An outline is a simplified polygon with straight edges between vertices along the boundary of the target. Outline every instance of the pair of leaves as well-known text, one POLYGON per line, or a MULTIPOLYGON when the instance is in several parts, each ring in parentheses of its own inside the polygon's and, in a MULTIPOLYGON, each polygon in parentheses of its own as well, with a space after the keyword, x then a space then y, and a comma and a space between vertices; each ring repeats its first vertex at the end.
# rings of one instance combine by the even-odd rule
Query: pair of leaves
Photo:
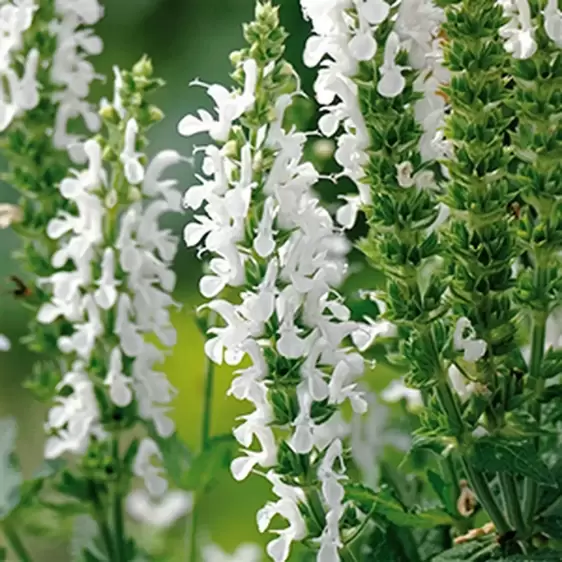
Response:
POLYGON ((557 483, 547 465, 540 459, 531 443, 512 441, 495 437, 484 437, 474 442, 469 452, 474 468, 479 471, 505 473, 529 478, 540 484, 556 487, 557 483))
POLYGON ((349 484, 346 488, 346 497, 355 503, 363 512, 368 513, 375 517, 381 516, 398 526, 405 527, 411 527, 419 529, 431 529, 441 525, 452 525, 454 521, 448 513, 438 508, 422 509, 415 511, 406 510, 389 489, 384 487, 378 491, 374 491, 365 486, 358 484, 349 484))

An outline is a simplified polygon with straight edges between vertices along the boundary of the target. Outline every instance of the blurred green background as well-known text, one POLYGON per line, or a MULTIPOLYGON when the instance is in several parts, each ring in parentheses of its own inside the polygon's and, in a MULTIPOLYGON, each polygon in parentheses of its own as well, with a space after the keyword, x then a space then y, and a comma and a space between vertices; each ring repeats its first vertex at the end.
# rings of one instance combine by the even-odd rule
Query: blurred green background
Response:
MULTIPOLYGON (((229 83, 228 74, 231 69, 228 56, 231 51, 242 46, 241 24, 252 19, 254 0, 106 0, 106 16, 97 29, 105 44, 104 54, 95 60, 97 71, 111 78, 105 83, 95 84, 93 99, 112 96, 112 65, 129 68, 144 52, 152 58, 156 74, 166 79, 167 87, 156 94, 154 101, 166 113, 166 119, 152 130, 150 153, 166 148, 174 148, 189 156, 193 146, 191 139, 184 139, 175 132, 180 118, 200 107, 209 105, 203 88, 188 88, 189 81, 197 77, 206 82, 229 83)), ((0 416, 14 415, 20 424, 19 449, 24 471, 29 474, 41 463, 44 411, 20 385, 30 371, 32 357, 16 341, 24 335, 27 318, 21 307, 10 295, 8 276, 17 273, 17 266, 10 256, 18 243, 14 233, 0 230, 0 332, 8 335, 14 344, 12 351, 1 356, 0 369, 0 416)), ((197 284, 201 269, 194 256, 181 245, 175 266, 178 273, 177 300, 184 304, 183 310, 174 316, 179 338, 173 356, 166 365, 167 372, 179 392, 175 415, 179 433, 194 448, 198 447, 202 404, 204 359, 201 338, 193 321, 193 310, 198 303, 197 284)), ((258 535, 254 515, 267 499, 267 486, 256 477, 239 484, 225 471, 202 504, 201 523, 205 535, 231 553, 240 542, 258 542, 263 544, 272 537, 258 535)), ((310 93, 314 74, 302 65, 301 54, 309 28, 301 17, 298 0, 281 0, 282 20, 290 35, 286 56, 303 77, 303 89, 310 93)), ((213 434, 230 433, 235 417, 244 412, 244 405, 224 395, 230 380, 230 371, 219 368, 214 394, 213 434)), ((40 542, 36 560, 66 560, 64 547, 46 550, 45 543, 40 542)), ((193 170, 185 164, 175 169, 183 191, 193 182, 193 170)), ((0 202, 14 202, 17 194, 8 186, 0 184, 0 202)), ((179 235, 188 217, 180 216, 170 220, 179 235)), ((384 386, 390 374, 378 369, 376 386, 384 386)), ((328 185, 328 199, 334 199, 333 184, 328 185)), ((308 125, 314 127, 315 116, 312 111, 308 125)))

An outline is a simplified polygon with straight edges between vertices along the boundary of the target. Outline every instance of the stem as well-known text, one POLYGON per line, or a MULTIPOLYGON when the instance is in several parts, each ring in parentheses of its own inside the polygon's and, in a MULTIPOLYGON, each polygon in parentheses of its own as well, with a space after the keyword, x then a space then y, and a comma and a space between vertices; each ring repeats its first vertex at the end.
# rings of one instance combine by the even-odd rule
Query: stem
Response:
MULTIPOLYGON (((201 452, 205 451, 209 448, 211 433, 212 409, 212 403, 214 383, 215 365, 209 358, 206 358, 205 371, 205 379, 204 396, 201 431, 201 452)), ((199 507, 202 497, 202 493, 196 493, 194 499, 194 506, 191 519, 189 561, 192 562, 197 562, 198 551, 197 544, 197 537, 199 518, 199 507)), ((214 324, 215 316, 212 312, 208 319, 207 329, 214 324)))
POLYGON ((19 535, 15 529, 9 522, 5 521, 2 524, 3 531, 9 545, 11 549, 17 556, 20 562, 32 562, 32 559, 24 545, 19 535))
MULTIPOLYGON (((318 531, 321 533, 324 529, 326 518, 325 511, 319 494, 317 490, 310 487, 306 493, 306 499, 312 513, 314 519, 318 527, 318 531)), ((348 545, 347 542, 342 548, 340 552, 342 562, 357 562, 357 559, 348 545)))
MULTIPOLYGON (((475 493, 478 499, 494 523, 497 531, 501 534, 508 532, 510 528, 490 489, 486 480, 480 472, 476 472, 461 453, 460 457, 467 479, 472 489, 475 493)), ((446 380, 442 377, 436 388, 442 406, 450 419, 452 419, 459 428, 464 428, 464 421, 455 398, 446 380)), ((458 435, 459 444, 462 444, 464 439, 462 434, 458 435)))
MULTIPOLYGON (((533 318, 530 367, 530 379, 535 385, 535 391, 536 395, 540 394, 544 388, 544 379, 541 378, 540 371, 544 353, 546 334, 546 327, 547 315, 545 311, 536 309, 533 318)), ((530 526, 535 512, 538 499, 538 484, 530 479, 526 479, 524 486, 524 493, 523 508, 525 519, 530 526)), ((544 295, 548 281, 548 273, 547 269, 541 266, 537 266, 535 273, 535 286, 536 290, 539 295, 544 295)), ((541 420, 541 404, 537 399, 530 405, 530 412, 540 426, 541 420)), ((535 447, 538 453, 540 446, 540 437, 536 437, 534 441, 535 447)))
POLYGON ((502 493, 503 495, 509 520, 511 524, 516 530, 519 538, 523 538, 525 535, 525 530, 526 528, 520 503, 516 483, 513 477, 505 473, 500 473, 499 475, 502 493))
POLYGON ((94 509, 94 517, 98 525, 100 532, 109 560, 114 560, 114 545, 110 530, 106 520, 106 514, 103 506, 96 489, 94 482, 90 481, 89 483, 91 496, 94 509))
POLYGON ((127 558, 126 556, 125 545, 124 516, 122 503, 122 499, 119 487, 120 479, 120 470, 119 441, 117 436, 114 436, 112 446, 113 451, 112 452, 116 469, 117 481, 113 491, 113 520, 115 533, 116 559, 117 562, 126 562, 127 558))

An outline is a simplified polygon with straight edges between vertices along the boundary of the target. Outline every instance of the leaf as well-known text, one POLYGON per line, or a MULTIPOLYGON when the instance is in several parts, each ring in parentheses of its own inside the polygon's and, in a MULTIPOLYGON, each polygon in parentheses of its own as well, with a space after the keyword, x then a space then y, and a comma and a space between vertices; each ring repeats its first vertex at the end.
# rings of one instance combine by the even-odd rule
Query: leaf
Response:
POLYGON ((71 538, 69 550, 71 562, 110 562, 103 549, 98 546, 99 527, 92 517, 88 515, 82 515, 75 518, 73 528, 73 533, 71 538))
POLYGON ((20 491, 23 478, 20 471, 14 454, 17 431, 17 424, 13 418, 0 419, 0 519, 5 519, 14 509, 19 504, 20 498, 20 491))
POLYGON ((551 486, 556 486, 556 482, 547 466, 537 455, 531 444, 511 441, 492 437, 485 437, 474 441, 471 452, 471 458, 476 470, 491 472, 507 473, 527 477, 539 483, 551 486))
POLYGON ((453 487, 445 481, 441 475, 431 470, 428 470, 427 475, 430 484, 433 489, 443 504, 446 510, 451 516, 457 516, 456 502, 456 498, 454 498, 453 487))
POLYGON ((542 550, 535 553, 523 555, 514 555, 498 560, 498 562, 550 562, 548 561, 556 562, 560 562, 562 557, 562 553, 558 551, 550 550, 542 550))
POLYGON ((431 562, 488 562, 490 559, 489 543, 484 543, 476 541, 471 541, 454 547, 440 554, 432 559, 431 562))
POLYGON ((233 458, 238 445, 235 439, 230 435, 214 437, 210 442, 208 449, 202 452, 194 458, 189 469, 181 483, 181 487, 188 490, 199 491, 205 490, 210 483, 217 477, 219 473, 228 469, 233 458))
POLYGON ((432 529, 437 526, 444 525, 452 525, 453 521, 452 517, 444 511, 438 508, 434 508, 416 511, 407 511, 393 495, 391 491, 387 488, 382 488, 376 492, 364 486, 357 484, 346 485, 346 498, 358 504, 362 511, 376 515, 383 516, 391 522, 399 526, 412 527, 422 529, 432 529))

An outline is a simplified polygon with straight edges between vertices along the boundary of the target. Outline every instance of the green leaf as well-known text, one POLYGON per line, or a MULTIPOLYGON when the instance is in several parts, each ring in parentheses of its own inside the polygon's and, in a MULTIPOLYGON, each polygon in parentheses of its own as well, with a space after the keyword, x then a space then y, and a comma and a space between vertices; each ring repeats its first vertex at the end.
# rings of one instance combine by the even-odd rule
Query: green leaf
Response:
POLYGON ((523 555, 514 555, 498 560, 498 562, 550 562, 548 561, 556 562, 560 562, 562 557, 562 553, 558 551, 550 550, 542 550, 535 553, 523 555))
POLYGON ((94 562, 109 562, 105 552, 97 544, 97 539, 99 532, 98 526, 94 519, 88 515, 82 515, 75 518, 72 535, 69 548, 71 562, 94 562))
POLYGON ((453 525, 453 518, 447 513, 441 509, 435 508, 413 511, 407 511, 393 495, 391 491, 387 488, 382 488, 376 492, 362 485, 356 484, 351 484, 346 487, 346 497, 357 504, 360 509, 366 513, 370 513, 374 516, 378 515, 383 516, 391 522, 399 526, 412 527, 422 529, 432 529, 437 526, 444 525, 453 525))
POLYGON ((547 466, 537 455, 533 447, 530 443, 513 442, 508 440, 491 437, 485 437, 475 441, 472 446, 470 454, 475 469, 481 471, 507 473, 527 477, 539 483, 551 486, 556 486, 556 482, 547 466))
POLYGON ((180 483, 180 487, 187 490, 200 491, 205 490, 214 479, 222 472, 228 469, 233 458, 238 445, 235 439, 230 435, 214 437, 210 442, 208 449, 202 452, 194 458, 189 469, 180 483))
POLYGON ((430 484, 437 495, 443 504, 447 512, 452 516, 457 515, 456 503, 456 499, 454 496, 454 491, 453 486, 447 483, 440 474, 428 469, 427 476, 430 484))
POLYGON ((0 419, 0 519, 5 519, 14 509, 19 504, 20 498, 20 491, 23 478, 19 469, 17 461, 14 454, 17 431, 17 424, 13 418, 0 419))
POLYGON ((473 541, 458 545, 444 552, 433 558, 431 562, 489 562, 491 559, 490 554, 490 543, 485 543, 477 541, 473 541))

